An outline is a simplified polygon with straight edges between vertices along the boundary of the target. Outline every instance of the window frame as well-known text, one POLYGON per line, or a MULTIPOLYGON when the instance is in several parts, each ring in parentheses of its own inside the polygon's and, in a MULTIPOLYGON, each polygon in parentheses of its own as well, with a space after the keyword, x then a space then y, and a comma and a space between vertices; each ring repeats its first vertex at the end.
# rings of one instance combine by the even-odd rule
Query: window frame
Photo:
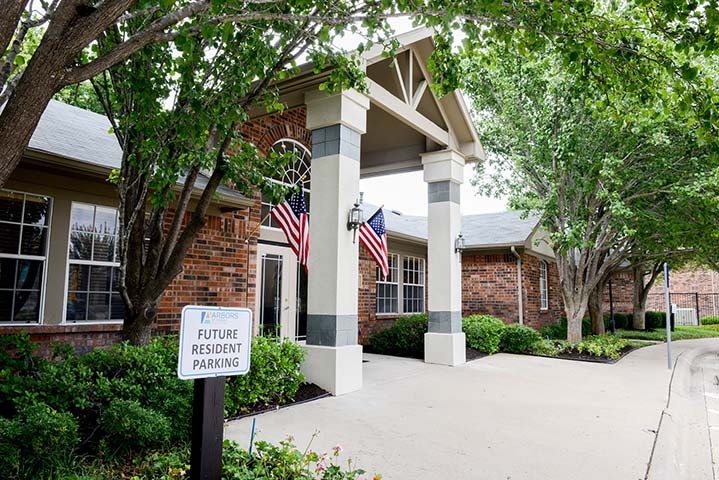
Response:
POLYGON ((540 311, 547 311, 549 308, 548 274, 549 270, 549 266, 547 260, 540 260, 539 271, 539 283, 540 305, 540 311))
MULTIPOLYGON (((47 275, 53 213, 55 198, 50 195, 12 189, 2 188, 0 191, 23 195, 23 205, 20 220, 20 222, 1 221, 0 223, 15 224, 19 224, 21 229, 18 240, 18 253, 22 242, 22 229, 24 225, 24 218, 26 195, 41 197, 46 197, 49 201, 49 206, 47 216, 47 231, 45 249, 45 254, 43 257, 31 255, 0 253, 0 258, 7 258, 19 260, 33 260, 37 261, 41 258, 43 263, 42 272, 42 279, 40 283, 39 307, 38 320, 35 322, 24 322, 4 321, 0 319, 0 326, 39 326, 44 324, 45 305, 47 286, 47 275)), ((13 287, 13 292, 17 291, 13 287)))
MULTIPOLYGON (((90 267, 94 266, 116 268, 120 267, 120 261, 113 262, 103 261, 72 259, 70 257, 70 252, 72 232, 72 224, 68 224, 68 241, 65 256, 65 263, 64 296, 62 318, 62 325, 88 325, 111 324, 122 324, 125 319, 91 320, 67 320, 67 312, 69 289, 69 277, 71 265, 86 265, 90 267)), ((78 201, 72 201, 70 205, 70 223, 72 220, 72 213, 74 205, 81 205, 93 207, 94 211, 93 222, 94 222, 97 207, 114 209, 116 212, 116 218, 117 240, 119 243, 119 207, 111 205, 78 201)), ((114 254, 115 260, 118 260, 119 250, 116 245, 114 254)), ((94 251, 94 240, 90 257, 92 258, 94 251)), ((110 298, 111 303, 113 292, 109 290, 110 298)), ((92 291, 88 289, 88 295, 92 291)))
POLYGON ((420 314, 426 312, 426 261, 423 257, 411 255, 402 255, 402 275, 401 279, 402 289, 401 288, 402 310, 402 314, 420 314), (405 286, 414 287, 421 287, 422 294, 421 301, 422 309, 419 311, 407 311, 405 308, 405 300, 406 300, 404 292, 405 286), (405 269, 405 261, 408 260, 418 262, 418 268, 408 270, 412 273, 419 274, 422 283, 410 283, 404 281, 405 269))
POLYGON ((394 252, 389 252, 389 256, 393 256, 397 258, 397 277, 396 282, 388 282, 380 280, 379 267, 376 267, 375 282, 375 303, 374 312, 377 317, 395 317, 399 316, 426 313, 427 309, 426 301, 427 285, 426 257, 414 254, 406 254, 394 252), (378 286, 380 284, 397 285, 397 311, 393 312, 378 312, 379 303, 378 286), (422 287, 423 291, 422 302, 423 311, 405 312, 404 303, 405 297, 404 292, 404 286, 422 287), (420 260, 423 269, 421 273, 423 284, 407 283, 404 282, 404 259, 420 260))
MULTIPOLYGON (((401 292, 400 271, 399 267, 400 261, 400 255, 395 253, 389 252, 388 255, 388 262, 390 269, 390 275, 388 279, 382 280, 379 266, 375 266, 375 314, 378 316, 386 315, 395 316, 400 314, 401 306, 401 292), (379 291, 378 284, 391 286, 393 285, 397 287, 397 307, 395 312, 379 312, 379 302, 380 298, 378 293, 379 291), (396 271, 397 277, 393 283, 391 280, 393 270, 396 271), (396 258, 396 268, 392 269, 392 258, 396 258)), ((395 299, 392 297, 382 297, 385 302, 389 299, 391 300, 395 299)))
MULTIPOLYGON (((309 172, 311 168, 312 151, 299 141, 288 137, 283 137, 274 142, 270 148, 270 151, 274 151, 275 147, 283 143, 289 143, 293 144, 295 150, 302 150, 304 153, 302 158, 298 158, 297 163, 307 163, 307 171, 309 172)), ((275 206, 268 202, 265 202, 263 198, 260 198, 260 214, 261 212, 260 224, 261 228, 265 228, 274 230, 281 231, 280 227, 274 224, 274 220, 269 214, 275 206)), ((311 179, 312 178, 302 181, 305 193, 305 198, 311 197, 311 179)), ((288 171, 286 167, 282 173, 283 179, 279 180, 270 178, 269 181, 280 185, 291 186, 293 184, 283 181, 288 171)), ((287 167, 293 167, 296 165, 287 165, 287 167)), ((294 168, 289 169, 294 171, 294 168)))

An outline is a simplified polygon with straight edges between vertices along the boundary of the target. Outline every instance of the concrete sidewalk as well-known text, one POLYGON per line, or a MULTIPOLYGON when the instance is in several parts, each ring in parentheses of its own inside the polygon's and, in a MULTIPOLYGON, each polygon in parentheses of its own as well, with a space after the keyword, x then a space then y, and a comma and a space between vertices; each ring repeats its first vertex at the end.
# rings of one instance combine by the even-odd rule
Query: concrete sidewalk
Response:
MULTIPOLYGON (((276 442, 291 434, 303 449, 314 432, 320 431, 311 448, 327 452, 339 443, 358 465, 372 473, 381 473, 384 479, 568 479, 644 479, 661 411, 665 407, 671 372, 667 369, 665 345, 660 344, 635 351, 614 365, 597 364, 535 357, 500 354, 474 361, 460 367, 429 366, 420 361, 365 354, 370 363, 364 364, 364 389, 344 396, 324 399, 257 416, 257 438, 276 442)), ((252 418, 229 423, 224 437, 248 445, 252 418)), ((719 339, 674 342, 674 353, 700 346, 716 345, 719 352, 719 339)))

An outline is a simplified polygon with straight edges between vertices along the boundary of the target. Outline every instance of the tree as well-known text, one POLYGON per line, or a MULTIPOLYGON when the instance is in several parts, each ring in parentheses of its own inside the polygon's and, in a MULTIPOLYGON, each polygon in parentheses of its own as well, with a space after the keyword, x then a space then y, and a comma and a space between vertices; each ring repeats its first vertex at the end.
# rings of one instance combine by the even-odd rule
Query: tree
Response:
POLYGON ((538 213, 551 236, 560 276, 560 282, 568 323, 568 341, 581 341, 581 321, 587 309, 590 296, 627 257, 636 243, 638 226, 648 217, 662 218, 662 205, 682 193, 695 190, 698 179, 714 173, 718 164, 711 148, 697 141, 697 131, 665 114, 663 105, 646 107, 641 96, 628 92, 622 97, 607 101, 607 91, 590 77, 578 76, 551 50, 542 55, 518 55, 499 47, 483 55, 482 61, 469 62, 467 91, 473 97, 480 136, 498 172, 511 172, 511 178, 503 182, 496 178, 485 178, 477 183, 487 191, 508 193, 512 207, 538 213), (623 116, 614 112, 632 112, 623 116))
POLYGON ((43 112, 52 96, 65 87, 90 79, 108 68, 126 61, 147 45, 170 42, 191 31, 228 22, 239 23, 263 20, 295 21, 306 20, 332 26, 405 16, 435 28, 438 34, 438 49, 433 59, 438 92, 452 90, 461 83, 461 73, 451 48, 458 28, 465 34, 467 51, 482 49, 486 39, 500 39, 519 51, 540 49, 552 42, 570 64, 589 75, 611 79, 618 83, 630 75, 644 83, 655 82, 662 72, 670 71, 678 74, 672 92, 682 98, 682 110, 691 111, 700 123, 699 131, 707 138, 715 136, 717 125, 713 96, 699 97, 692 85, 696 78, 697 67, 688 61, 677 61, 674 51, 709 55, 716 52, 719 40, 716 30, 719 19, 715 1, 694 2, 649 0, 622 2, 598 2, 586 0, 503 2, 492 0, 464 0, 336 1, 323 11, 295 12, 296 2, 282 0, 222 1, 200 0, 170 0, 157 3, 132 0, 0 0, 0 106, 5 105, 0 117, 0 186, 4 185, 18 163, 43 112), (130 19, 145 20, 132 36, 124 37, 111 49, 97 56, 93 50, 99 36, 111 27, 130 19), (29 56, 19 54, 30 31, 43 28, 43 33, 38 48, 29 56))
MULTIPOLYGON (((187 35, 176 36, 173 47, 167 44, 149 45, 137 52, 130 61, 110 68, 91 80, 123 151, 121 168, 113 176, 119 196, 119 249, 120 261, 119 290, 125 306, 124 337, 136 345, 149 341, 158 306, 164 291, 182 270, 185 256, 205 223, 208 210, 220 185, 230 185, 236 190, 252 196, 258 188, 276 197, 284 193, 278 185, 267 180, 291 159, 287 154, 261 158, 254 146, 244 140, 239 133, 251 110, 261 108, 269 112, 281 110, 273 83, 290 74, 297 59, 304 54, 313 60, 317 69, 332 69, 322 88, 359 87, 362 77, 357 56, 339 54, 332 47, 331 38, 346 28, 339 23, 331 29, 316 20, 302 20, 310 15, 329 16, 334 6, 318 0, 287 2, 271 6, 278 15, 289 9, 301 19, 296 21, 257 20, 235 24, 227 23, 210 26, 190 22, 187 35), (200 190, 199 198, 192 197, 200 190)), ((109 29, 98 38, 98 55, 115 50, 124 38, 137 35, 151 19, 132 18, 109 29)))

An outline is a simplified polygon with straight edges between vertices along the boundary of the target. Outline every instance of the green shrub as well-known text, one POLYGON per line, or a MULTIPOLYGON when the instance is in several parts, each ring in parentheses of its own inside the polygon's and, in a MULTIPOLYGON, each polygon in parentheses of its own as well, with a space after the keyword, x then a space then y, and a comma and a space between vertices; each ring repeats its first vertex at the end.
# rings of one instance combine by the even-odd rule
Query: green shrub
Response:
POLYGON ((544 327, 539 330, 541 337, 546 339, 546 338, 558 340, 563 340, 567 338, 567 328, 566 323, 555 323, 544 327))
POLYGON ((55 473, 66 469, 79 442, 77 421, 71 414, 57 411, 42 403, 32 403, 20 409, 17 416, 12 419, 0 418, 0 470, 5 478, 27 478, 50 477, 55 473))
POLYGON ((586 353, 592 356, 601 357, 605 357, 613 359, 618 359, 621 355, 622 350, 629 345, 628 341, 618 337, 607 335, 593 336, 587 337, 580 342, 572 346, 580 353, 586 353))
POLYGON ((701 325, 715 325, 719 324, 719 315, 714 315, 716 316, 708 316, 701 319, 701 325))
POLYGON ((417 314, 398 318, 393 326, 378 332, 371 336, 369 340, 370 350, 375 353, 415 358, 424 358, 424 334, 427 333, 428 325, 428 316, 425 314, 417 314))
MULTIPOLYGON (((616 329, 626 329, 631 327, 633 315, 629 314, 616 313, 614 314, 615 326, 616 329)), ((611 327, 611 315, 604 315, 605 325, 605 329, 609 330, 611 327)))
POLYGON ((645 330, 652 330, 660 328, 666 328, 666 312, 648 311, 645 314, 645 330))
POLYGON ((531 352, 532 348, 541 338, 540 334, 535 330, 524 325, 513 324, 505 327, 502 333, 501 340, 501 347, 502 351, 510 353, 527 353, 531 352))
POLYGON ((103 450, 111 454, 120 453, 125 453, 129 450, 165 447, 171 437, 171 422, 167 417, 151 409, 143 407, 140 403, 134 400, 113 399, 100 417, 99 424, 105 435, 103 439, 103 450))
POLYGON ((301 365, 304 358, 304 351, 301 346, 288 340, 280 341, 266 337, 260 336, 253 338, 251 350, 251 367, 247 375, 229 377, 226 384, 225 411, 227 416, 235 416, 246 412, 253 406, 259 403, 264 404, 272 404, 285 403, 293 399, 305 379, 300 370, 301 365))
POLYGON ((492 354, 498 352, 502 333, 505 327, 504 321, 488 315, 472 315, 462 319, 462 329, 466 336, 466 345, 483 353, 492 354))

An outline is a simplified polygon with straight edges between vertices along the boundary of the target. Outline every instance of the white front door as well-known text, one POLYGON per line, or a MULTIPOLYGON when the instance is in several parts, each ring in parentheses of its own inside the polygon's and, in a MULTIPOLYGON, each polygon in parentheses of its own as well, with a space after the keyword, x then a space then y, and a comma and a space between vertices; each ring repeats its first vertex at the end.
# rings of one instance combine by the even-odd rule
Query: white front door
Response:
POLYGON ((289 247, 263 244, 258 244, 258 251, 257 255, 258 293, 256 303, 256 317, 255 334, 277 336, 297 341, 304 340, 306 328, 306 300, 306 278, 303 272, 299 272, 297 258, 289 247))

